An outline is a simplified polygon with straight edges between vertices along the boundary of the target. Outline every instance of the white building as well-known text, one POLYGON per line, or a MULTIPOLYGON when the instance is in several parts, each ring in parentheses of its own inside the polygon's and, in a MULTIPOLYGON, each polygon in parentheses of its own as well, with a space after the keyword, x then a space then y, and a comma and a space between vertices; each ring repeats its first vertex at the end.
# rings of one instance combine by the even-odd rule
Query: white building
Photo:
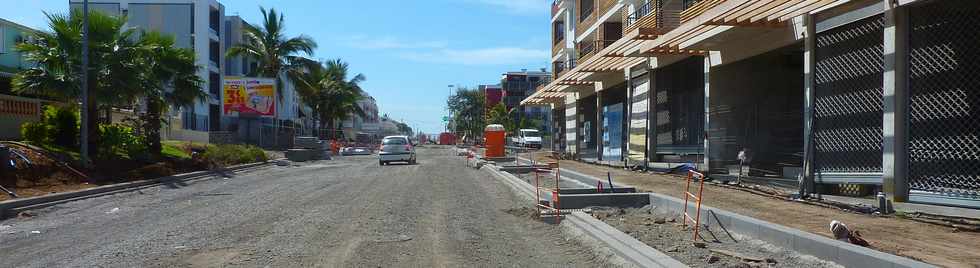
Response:
MULTIPOLYGON (((220 128, 221 104, 221 88, 223 84, 222 71, 225 67, 224 55, 226 47, 223 41, 225 39, 224 6, 216 0, 89 0, 89 9, 101 11, 113 15, 127 15, 129 25, 149 30, 154 30, 167 34, 173 35, 178 47, 194 49, 197 65, 202 67, 197 74, 206 82, 205 89, 210 95, 209 99, 181 109, 181 128, 199 131, 207 131, 220 128)), ((69 0, 72 9, 82 9, 82 0, 69 0)))
MULTIPOLYGON (((272 118, 253 118, 246 124, 240 122, 237 114, 223 114, 222 101, 224 78, 228 76, 246 77, 255 75, 258 64, 256 60, 242 57, 225 58, 226 49, 244 41, 244 29, 250 25, 238 16, 225 16, 225 7, 216 0, 89 0, 89 10, 97 10, 115 15, 127 15, 129 25, 149 30, 154 30, 175 36, 177 47, 193 49, 196 55, 197 65, 201 67, 198 74, 206 83, 204 89, 211 94, 207 101, 198 101, 194 106, 180 108, 180 124, 174 124, 175 127, 203 132, 212 131, 238 131, 241 138, 257 137, 261 127, 276 125, 272 118)), ((309 109, 302 105, 299 97, 289 80, 282 76, 282 88, 276 91, 283 96, 277 98, 276 107, 276 116, 280 121, 278 125, 308 125, 303 115, 310 115, 309 109)), ((81 0, 69 0, 72 9, 80 9, 82 4, 81 0)))
POLYGON ((381 127, 378 114, 378 109, 375 98, 367 95, 366 97, 358 101, 358 106, 366 113, 363 117, 359 115, 351 113, 348 118, 342 122, 342 128, 346 137, 351 138, 356 137, 357 134, 367 134, 378 138, 381 131, 381 127))

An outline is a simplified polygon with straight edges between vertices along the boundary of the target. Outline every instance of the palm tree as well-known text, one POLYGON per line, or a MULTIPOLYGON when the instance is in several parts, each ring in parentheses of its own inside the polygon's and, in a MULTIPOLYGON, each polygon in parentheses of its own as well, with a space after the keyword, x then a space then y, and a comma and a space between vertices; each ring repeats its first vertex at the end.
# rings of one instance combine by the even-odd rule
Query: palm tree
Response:
POLYGON ((264 19, 261 27, 245 27, 244 42, 228 48, 226 53, 228 57, 243 56, 256 59, 259 63, 256 72, 248 75, 275 78, 277 85, 277 94, 281 99, 282 82, 280 76, 284 72, 297 72, 306 67, 307 60, 295 55, 301 52, 311 56, 317 46, 316 42, 311 38, 305 35, 290 37, 285 36, 284 27, 284 16, 273 8, 267 11, 264 7, 259 7, 264 19))
MULTIPOLYGON (((365 94, 359 84, 367 79, 363 74, 357 74, 348 79, 348 64, 339 59, 326 61, 324 72, 328 75, 324 85, 329 97, 326 107, 326 117, 327 125, 331 128, 335 127, 335 122, 348 119, 352 114, 364 117, 365 113, 358 103, 363 98, 365 94)), ((330 132, 335 134, 335 131, 330 132)))
MULTIPOLYGON (((14 91, 18 93, 29 93, 58 98, 70 103, 75 103, 81 92, 81 58, 82 15, 81 11, 73 11, 70 15, 45 13, 50 28, 50 32, 38 32, 34 34, 34 41, 17 44, 17 50, 25 55, 26 60, 38 63, 35 67, 29 68, 17 74, 13 80, 14 91)), ((89 48, 88 93, 91 97, 83 106, 90 115, 97 115, 99 104, 104 106, 133 99, 138 91, 140 62, 138 49, 132 41, 135 31, 129 28, 125 28, 126 18, 107 15, 93 10, 89 15, 89 48)), ((98 145, 98 120, 88 120, 89 147, 95 156, 98 145)))
MULTIPOLYGON (((308 64, 303 72, 290 73, 290 78, 296 81, 297 89, 305 104, 311 107, 316 118, 319 122, 321 129, 325 128, 334 130, 335 122, 345 120, 352 115, 364 116, 365 112, 357 103, 366 96, 359 84, 367 78, 362 74, 358 74, 348 79, 348 64, 338 59, 322 63, 308 64)), ((330 138, 336 138, 333 131, 331 131, 330 138)))
POLYGON ((196 74, 199 69, 195 64, 195 55, 193 50, 176 47, 173 36, 166 36, 155 31, 142 33, 139 42, 144 54, 143 89, 141 93, 146 105, 146 112, 143 116, 140 127, 148 148, 150 156, 154 159, 159 158, 162 149, 160 131, 164 121, 162 116, 170 106, 179 107, 193 105, 196 100, 204 100, 209 96, 202 88, 203 80, 196 74))

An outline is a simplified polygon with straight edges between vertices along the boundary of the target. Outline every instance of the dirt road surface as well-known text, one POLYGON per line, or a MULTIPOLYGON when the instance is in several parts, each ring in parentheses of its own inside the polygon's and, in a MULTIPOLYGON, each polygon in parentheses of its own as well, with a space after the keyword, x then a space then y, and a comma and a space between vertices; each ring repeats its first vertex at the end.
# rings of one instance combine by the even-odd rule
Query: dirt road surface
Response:
POLYGON ((313 266, 332 267, 607 267, 580 243, 565 240, 557 227, 505 213, 509 209, 522 207, 511 191, 482 172, 466 167, 446 149, 428 147, 419 149, 419 165, 379 166, 375 156, 342 157, 338 159, 264 169, 181 185, 169 185, 74 202, 32 211, 33 217, 0 220, 0 257, 5 267, 307 267, 313 266))

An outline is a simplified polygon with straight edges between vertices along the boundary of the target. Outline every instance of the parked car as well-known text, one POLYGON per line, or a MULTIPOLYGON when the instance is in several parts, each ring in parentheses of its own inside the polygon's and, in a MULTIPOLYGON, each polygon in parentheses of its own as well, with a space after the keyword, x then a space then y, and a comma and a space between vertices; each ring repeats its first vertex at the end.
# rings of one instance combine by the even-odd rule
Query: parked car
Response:
POLYGON ((382 141, 379 154, 379 165, 385 165, 391 162, 406 162, 410 164, 416 164, 416 155, 414 146, 408 136, 386 136, 382 141))
POLYGON ((341 151, 341 155, 371 155, 372 153, 371 149, 367 147, 344 147, 341 151))
POLYGON ((515 146, 529 148, 533 148, 538 149, 542 148, 542 139, 540 135, 538 130, 532 129, 520 129, 515 137, 512 137, 512 142, 515 146))

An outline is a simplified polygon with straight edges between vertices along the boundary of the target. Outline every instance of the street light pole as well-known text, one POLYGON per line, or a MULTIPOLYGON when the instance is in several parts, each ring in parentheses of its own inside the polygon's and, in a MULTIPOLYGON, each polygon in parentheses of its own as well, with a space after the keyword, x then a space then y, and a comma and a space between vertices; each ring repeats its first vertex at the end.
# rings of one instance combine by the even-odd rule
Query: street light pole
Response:
MULTIPOLYGON (((453 119, 453 114, 451 109, 449 109, 449 116, 448 114, 449 119, 446 123, 446 131, 451 131, 450 129, 450 125, 453 119)), ((449 91, 449 98, 452 98, 454 94, 453 95, 453 91, 454 85, 448 85, 449 91)), ((452 132, 454 135, 455 133, 454 128, 452 132)))
POLYGON ((80 144, 80 158, 83 166, 88 167, 89 146, 88 141, 89 125, 88 123, 90 119, 87 108, 88 108, 88 93, 89 44, 89 0, 83 0, 83 18, 82 45, 81 52, 82 56, 81 79, 81 99, 82 105, 81 109, 80 144))

